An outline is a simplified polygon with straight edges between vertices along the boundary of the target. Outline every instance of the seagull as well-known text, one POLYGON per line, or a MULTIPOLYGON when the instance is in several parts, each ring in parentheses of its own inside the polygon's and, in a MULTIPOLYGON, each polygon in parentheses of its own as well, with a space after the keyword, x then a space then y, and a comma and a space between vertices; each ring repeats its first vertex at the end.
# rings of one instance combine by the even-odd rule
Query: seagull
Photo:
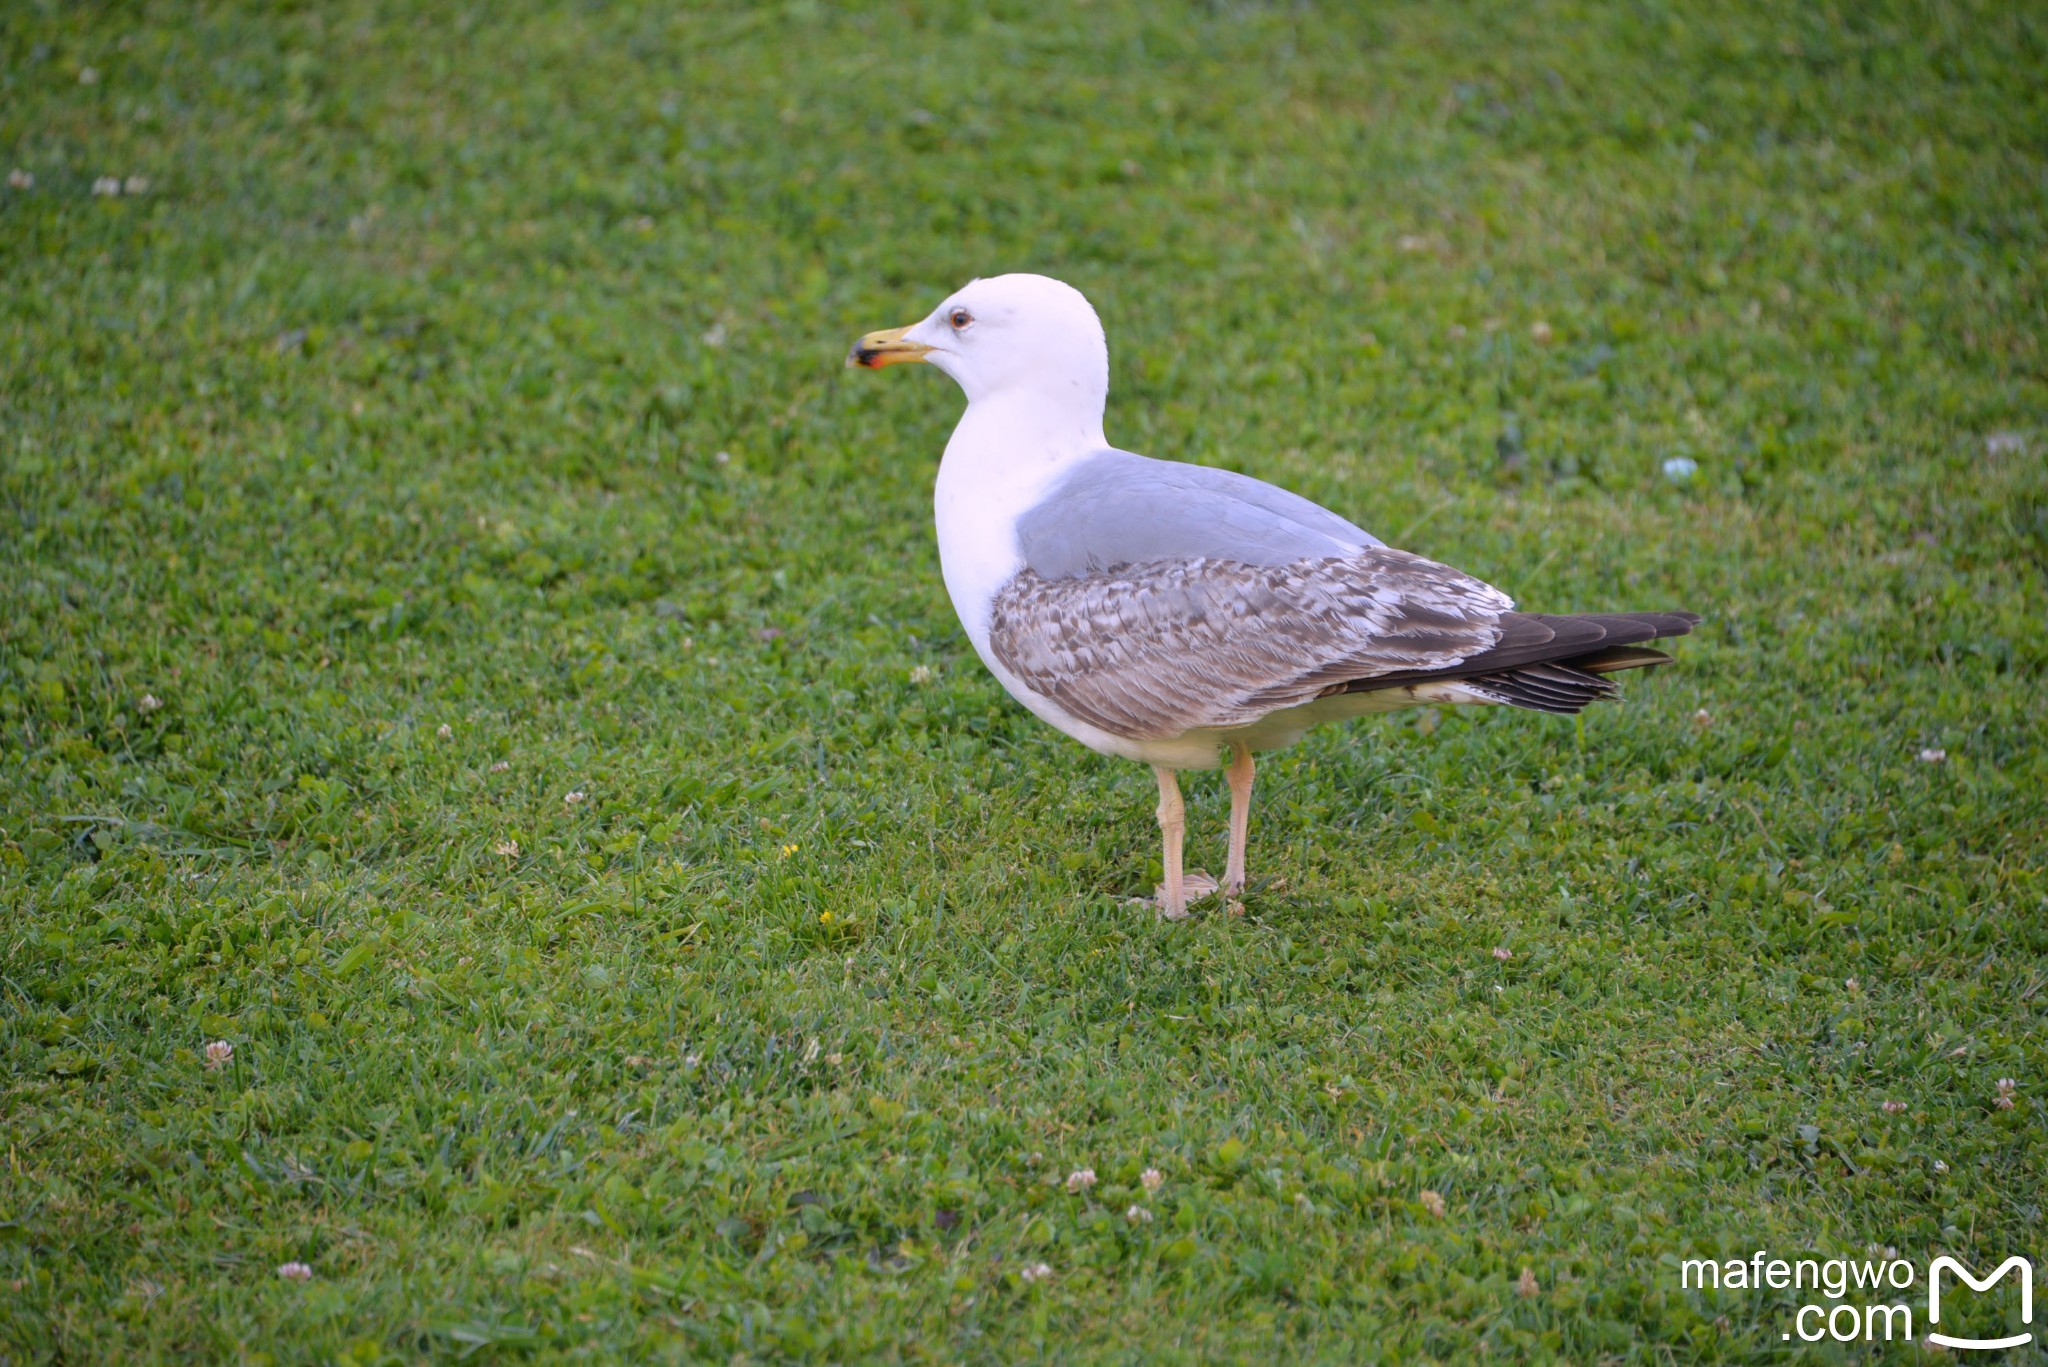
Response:
POLYGON ((1501 705, 1568 715, 1617 692, 1607 673, 1670 662, 1671 656, 1641 643, 1686 634, 1701 618, 1683 611, 1559 615, 1518 612, 1508 595, 1472 575, 1387 545, 1336 513, 1275 485, 1219 468, 1149 458, 1110 446, 1103 427, 1109 376, 1106 336, 1094 308, 1076 288, 1043 275, 1011 274, 969 282, 916 324, 861 336, 846 362, 865 369, 921 361, 952 377, 968 403, 945 449, 935 482, 936 531, 945 587, 975 652, 1008 693, 1045 722, 1097 752, 1151 765, 1158 785, 1164 880, 1155 897, 1161 915, 1180 920, 1193 896, 1243 891, 1255 753, 1289 747, 1317 724, 1426 704, 1501 705), (1186 823, 1178 772, 1225 767, 1232 801, 1224 882, 1182 872, 1186 823))

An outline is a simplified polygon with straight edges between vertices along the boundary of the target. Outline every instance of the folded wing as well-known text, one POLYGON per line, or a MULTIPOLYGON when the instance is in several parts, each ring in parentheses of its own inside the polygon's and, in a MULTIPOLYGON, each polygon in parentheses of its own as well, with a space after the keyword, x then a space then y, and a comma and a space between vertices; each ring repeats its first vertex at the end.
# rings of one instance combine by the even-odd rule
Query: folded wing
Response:
POLYGON ((1107 732, 1134 739, 1167 739, 1195 729, 1236 727, 1364 678, 1388 675, 1435 676, 1495 647, 1513 603, 1497 589, 1455 569, 1382 545, 1268 566, 1204 557, 1127 564, 1099 573, 1049 578, 1028 567, 1002 587, 991 606, 990 646, 997 659, 1026 686, 1107 732))

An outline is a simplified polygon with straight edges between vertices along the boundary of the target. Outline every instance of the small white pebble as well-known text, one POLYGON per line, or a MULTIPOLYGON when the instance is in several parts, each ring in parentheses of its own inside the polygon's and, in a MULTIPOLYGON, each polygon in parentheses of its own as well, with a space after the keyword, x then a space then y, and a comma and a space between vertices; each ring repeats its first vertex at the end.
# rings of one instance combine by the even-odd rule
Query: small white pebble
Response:
POLYGON ((442 723, 437 727, 436 734, 440 739, 450 739, 453 735, 453 729, 451 725, 447 723, 442 723))
POLYGON ((18 168, 11 170, 8 177, 8 185, 12 188, 18 190, 27 190, 34 186, 35 178, 32 173, 24 169, 18 168))
POLYGON ((1072 1171, 1066 1179, 1065 1185, 1068 1192, 1077 1194, 1085 1191, 1096 1185, 1097 1177, 1093 1169, 1083 1168, 1072 1171))
POLYGON ((1935 764, 1945 763, 1947 757, 1945 749, 1928 747, 1919 751, 1918 758, 1922 763, 1935 764))
POLYGON ((302 1282, 310 1280, 314 1273, 308 1264, 297 1261, 290 1261, 278 1267, 277 1272, 278 1277, 291 1281, 302 1282))
POLYGON ((159 710, 163 705, 160 699, 149 693, 145 693, 138 701, 137 706, 139 711, 146 715, 159 710))
POLYGON ((1124 1213, 1126 1221, 1132 1224, 1148 1224, 1152 1222, 1154 1217, 1149 1210, 1139 1204, 1131 1204, 1124 1213))
POLYGON ((206 1062, 206 1067, 210 1070, 219 1070, 231 1062, 234 1054, 234 1047, 229 1041, 217 1040, 207 1044, 204 1051, 206 1062))
POLYGON ((1142 1172, 1140 1179, 1141 1184, 1147 1193, 1155 1193, 1162 1187, 1165 1180, 1164 1175, 1157 1168, 1149 1167, 1142 1172))

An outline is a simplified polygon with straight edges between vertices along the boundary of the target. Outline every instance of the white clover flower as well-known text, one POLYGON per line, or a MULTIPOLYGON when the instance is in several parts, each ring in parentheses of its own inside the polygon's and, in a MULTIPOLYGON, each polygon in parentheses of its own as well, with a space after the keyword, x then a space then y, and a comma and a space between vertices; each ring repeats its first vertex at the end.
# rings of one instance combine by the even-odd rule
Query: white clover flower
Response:
POLYGON ((1546 321, 1538 320, 1531 325, 1531 337, 1537 344, 1547 344, 1552 340, 1554 335, 1552 327, 1546 321))
POLYGON ((563 799, 565 805, 573 806, 583 803, 586 799, 586 793, 580 789, 568 792, 563 799))
POLYGON ((451 725, 447 723, 441 723, 436 730, 436 735, 441 739, 450 739, 453 735, 453 729, 451 725))
POLYGON ((297 1261, 291 1261, 283 1264, 277 1268, 277 1275, 281 1278, 292 1281, 303 1282, 310 1280, 314 1273, 308 1264, 297 1261))
POLYGON ((923 685, 929 683, 933 677, 933 671, 927 666, 921 664, 912 668, 909 673, 909 682, 914 685, 923 685))
POLYGON ((1147 1193, 1155 1193, 1162 1187, 1165 1180, 1164 1175, 1157 1168, 1149 1167, 1143 1171, 1140 1178, 1141 1184, 1147 1193))
POLYGON ((1675 483, 1686 483, 1697 473, 1698 463, 1691 458, 1683 456, 1675 456, 1666 459, 1661 466, 1662 472, 1668 481, 1675 483))
POLYGON ((149 693, 145 693, 137 702, 137 707, 140 712, 146 715, 159 710, 163 705, 160 699, 149 693))
POLYGON ((1996 1081, 1995 1088, 1999 1093, 2008 1095, 2017 1090, 2017 1081, 2010 1077, 2002 1077, 1996 1081))
POLYGON ((1949 1166, 1942 1160, 1936 1159, 1933 1164, 1933 1171, 1937 1174, 1946 1174, 1949 1170, 1949 1166))
POLYGON ((1070 1173, 1065 1182, 1068 1193, 1079 1194, 1097 1185, 1097 1176, 1091 1168, 1080 1168, 1070 1173))
POLYGON ((508 771, 510 767, 509 761, 500 761, 492 763, 489 767, 489 772, 494 773, 499 773, 508 771))
POLYGON ((231 1062, 234 1054, 234 1047, 229 1041, 217 1040, 207 1044, 204 1051, 206 1062, 206 1067, 210 1070, 219 1070, 231 1062))
POLYGON ((1692 716, 1692 720, 1695 725, 1702 728, 1710 726, 1713 719, 1711 713, 1706 709, 1702 708, 1695 711, 1692 716))
POLYGON ((1845 980, 1845 987, 1847 991, 1854 993, 1860 991, 1860 980, 1856 977, 1852 976, 1845 980))
POLYGON ((1026 1283, 1033 1283, 1052 1277, 1053 1271, 1049 1265, 1043 1262, 1033 1263, 1022 1268, 1019 1275, 1026 1283))
POLYGON ((138 175, 131 175, 125 178, 122 188, 124 193, 128 195, 141 195, 147 193, 152 185, 149 177, 138 175))
POLYGON ((24 169, 16 168, 9 172, 8 185, 12 188, 18 190, 26 190, 34 187, 35 179, 34 174, 24 169))
POLYGON ((1894 1100, 1887 1100, 1881 1103, 1880 1109, 1887 1114, 1897 1114, 1907 1110, 1907 1103, 1894 1100))
POLYGON ((1947 757, 1945 749, 1929 747, 1919 751, 1918 758, 1922 763, 1935 764, 1945 763, 1947 757))
POLYGON ((1505 962, 1513 958, 1513 952, 1505 946, 1497 946, 1491 952, 1493 957, 1498 961, 1505 962))
POLYGON ((1134 1203, 1128 1207, 1124 1214, 1124 1218, 1131 1224, 1150 1224, 1153 1220, 1153 1214, 1143 1206, 1134 1203))
POLYGON ((77 75, 78 83, 82 85, 92 85, 97 84, 100 78, 100 72, 95 68, 88 65, 80 68, 77 75))
POLYGON ((520 853, 520 847, 515 838, 506 838, 495 843, 493 849, 496 854, 509 858, 517 857, 520 853))
POLYGON ((106 197, 118 196, 121 192, 119 178, 104 175, 95 179, 92 192, 95 196, 106 197))
POLYGON ((1424 1189, 1419 1196, 1420 1203, 1430 1215, 1441 1219, 1446 1213, 1446 1203, 1441 1194, 1432 1189, 1424 1189))
POLYGON ((1540 1288, 1532 1270, 1525 1267, 1521 1271, 1515 1286, 1516 1295, 1524 1298, 1533 1297, 1539 1293, 1540 1288))

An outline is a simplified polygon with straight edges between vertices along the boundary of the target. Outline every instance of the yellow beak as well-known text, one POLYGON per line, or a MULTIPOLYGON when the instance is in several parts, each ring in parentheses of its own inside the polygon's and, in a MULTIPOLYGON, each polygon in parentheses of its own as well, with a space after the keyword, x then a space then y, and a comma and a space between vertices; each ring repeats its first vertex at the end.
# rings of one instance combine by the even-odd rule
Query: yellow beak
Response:
POLYGON ((918 342, 907 340, 904 335, 910 328, 905 327, 868 333, 857 341, 847 357, 848 367, 877 368, 893 364, 922 361, 933 348, 918 342))

